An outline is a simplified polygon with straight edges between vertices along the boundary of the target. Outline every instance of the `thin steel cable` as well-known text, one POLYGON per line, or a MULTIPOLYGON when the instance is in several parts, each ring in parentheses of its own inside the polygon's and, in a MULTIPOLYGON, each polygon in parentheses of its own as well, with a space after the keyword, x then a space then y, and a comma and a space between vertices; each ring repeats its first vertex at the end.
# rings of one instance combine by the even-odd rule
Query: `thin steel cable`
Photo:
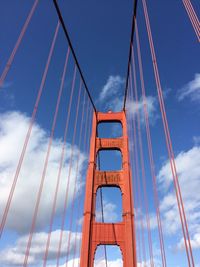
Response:
MULTIPOLYGON (((56 260, 56 266, 58 267, 59 265, 61 250, 63 235, 64 228, 66 217, 67 206, 68 202, 68 198, 69 186, 71 178, 71 174, 72 162, 74 150, 74 135, 73 133, 73 138, 71 146, 70 160, 69 165, 67 180, 67 184, 66 188, 65 193, 64 205, 62 215, 61 229, 60 234, 59 243, 56 260)), ((69 112, 67 118, 67 127, 66 127, 68 130, 69 121, 70 117, 72 100, 74 91, 77 69, 75 64, 74 70, 71 93, 69 107, 69 112)))
POLYGON ((190 238, 189 234, 187 221, 180 188, 177 172, 176 167, 175 159, 173 151, 171 139, 165 107, 162 90, 159 73, 156 56, 155 51, 151 29, 148 12, 146 2, 147 1, 143 0, 142 1, 144 12, 146 25, 149 41, 152 59, 153 66, 155 77, 158 95, 161 112, 164 129, 166 142, 171 170, 173 178, 175 191, 176 195, 181 222, 185 245, 188 261, 189 266, 195 266, 194 261, 190 238), (189 250, 188 248, 189 245, 189 250))
POLYGON ((190 11, 191 17, 193 20, 195 24, 195 27, 198 33, 199 38, 200 36, 200 23, 199 18, 198 18, 193 6, 190 0, 184 0, 188 6, 190 11))
MULTIPOLYGON (((104 223, 104 216, 103 201, 103 191, 101 187, 100 190, 100 199, 101 211, 102 223, 104 223)), ((102 246, 104 247, 104 251, 105 263, 106 267, 108 267, 107 256, 107 252, 106 245, 102 246)))
MULTIPOLYGON (((135 207, 139 206, 138 199, 138 193, 136 189, 137 188, 136 183, 136 178, 137 172, 136 168, 135 151, 135 143, 133 138, 131 137, 134 137, 135 119, 134 115, 133 117, 129 116, 130 118, 130 132, 129 137, 132 145, 133 151, 133 153, 131 153, 132 157, 132 164, 134 173, 133 174, 133 183, 134 195, 134 199, 135 207), (132 132, 131 130, 132 128, 132 132)), ((141 261, 141 241, 139 228, 137 222, 136 225, 136 231, 138 238, 137 246, 138 250, 138 259, 140 263, 141 261)), ((127 102, 130 103, 132 98, 133 98, 131 89, 132 81, 128 83, 130 84, 128 91, 130 95, 127 102)), ((138 216, 137 208, 135 208, 135 212, 136 222, 139 219, 138 216)), ((130 72, 129 79, 130 80, 132 79, 132 76, 130 72)), ((128 113, 129 115, 129 112, 128 113)))
MULTIPOLYGON (((43 267, 46 267, 46 265, 48 254, 50 243, 51 234, 52 230, 55 213, 56 209, 57 197, 58 192, 60 183, 60 176, 61 168, 59 168, 59 170, 56 185, 54 196, 53 203, 50 220, 48 235, 45 252, 43 260, 43 267)), ((63 88, 65 79, 68 62, 70 50, 69 46, 66 55, 66 57, 64 65, 63 74, 62 73, 61 83, 60 87, 63 88)), ((63 158, 61 155, 61 161, 60 159, 61 164, 60 164, 62 167, 63 158)), ((63 146, 65 147, 65 142, 63 142, 62 150, 64 149, 63 146)))
MULTIPOLYGON (((74 209, 75 200, 75 196, 77 184, 79 167, 80 152, 80 148, 82 131, 83 122, 81 119, 81 128, 79 133, 78 150, 77 160, 76 167, 75 175, 74 188, 72 199, 72 203, 70 211, 71 212, 70 217, 70 222, 68 240, 67 246, 66 263, 66 267, 68 266, 69 255, 70 249, 71 235, 73 219, 74 209)), ((77 124, 79 112, 80 100, 82 86, 82 82, 80 79, 80 84, 79 88, 77 104, 75 121, 74 126, 75 124, 74 131, 74 139, 75 141, 76 134, 77 124)))
MULTIPOLYGON (((134 156, 133 137, 132 139, 133 133, 133 126, 132 119, 135 119, 130 116, 129 112, 126 112, 127 123, 128 133, 128 141, 129 153, 130 171, 130 175, 132 178, 131 188, 132 202, 132 209, 134 213, 133 231, 133 235, 134 245, 136 249, 136 263, 138 258, 139 262, 141 259, 140 246, 141 248, 140 240, 140 236, 138 236, 138 242, 136 242, 137 237, 138 233, 138 225, 134 223, 137 216, 137 213, 135 208, 136 206, 136 182, 135 184, 136 171, 134 162, 135 160, 134 156), (133 176, 132 173, 132 168, 133 170, 133 176), (132 150, 133 148, 133 152, 132 150), (139 254, 139 258, 138 256, 139 254)), ((131 78, 129 75, 129 80, 127 96, 127 101, 129 104, 131 100, 130 79, 131 78)))
POLYGON ((9 71, 12 64, 17 51, 21 43, 26 31, 28 27, 35 10, 38 4, 39 0, 35 0, 27 18, 23 26, 19 36, 15 45, 3 71, 0 78, 0 88, 4 87, 3 86, 3 84, 9 71))
MULTIPOLYGON (((63 142, 61 153, 59 165, 59 167, 57 179, 56 191, 55 192, 56 194, 54 195, 55 205, 56 206, 58 190, 60 182, 62 170, 64 162, 65 157, 66 145, 68 130, 69 126, 69 122, 71 110, 72 101, 74 90, 72 85, 70 96, 70 98, 67 110, 67 116, 66 120, 64 133, 63 142)), ((49 242, 50 244, 51 236, 51 231, 49 231, 49 242)), ((48 257, 48 252, 47 255, 46 257, 48 257)), ((54 219, 54 216, 53 217, 54 219)))
POLYGON ((48 145, 46 156, 42 173, 42 175, 38 192, 35 205, 33 217, 27 245, 25 255, 23 266, 26 267, 28 263, 28 260, 31 246, 32 242, 33 235, 35 228, 38 212, 41 198, 42 194, 47 171, 52 144, 54 136, 55 129, 57 121, 59 108, 60 107, 60 103, 63 91, 63 84, 61 85, 59 89, 56 105, 53 120, 48 145))
POLYGON ((189 5, 192 12, 193 17, 196 22, 197 29, 198 31, 199 36, 200 34, 200 23, 199 18, 198 18, 193 6, 190 0, 184 0, 187 1, 188 5, 189 5))
POLYGON ((190 20, 197 37, 199 42, 200 42, 200 23, 195 11, 192 5, 191 1, 187 0, 183 0, 183 3, 190 20))
MULTIPOLYGON (((140 161, 142 173, 142 182, 144 195, 145 213, 147 225, 148 240, 149 248, 150 260, 151 266, 154 266, 153 247, 152 246, 151 227, 150 225, 149 210, 148 201, 147 197, 146 180, 146 175, 144 163, 143 146, 142 142, 141 127, 140 123, 141 123, 140 115, 140 111, 138 109, 138 100, 137 85, 136 83, 134 87, 135 91, 135 101, 137 109, 136 108, 137 124, 138 133, 139 147, 140 161)), ((136 82, 136 79, 135 80, 136 82)))
POLYGON ((29 126, 25 139, 16 170, 11 188, 9 194, 6 206, 3 215, 0 227, 0 238, 1 238, 5 225, 10 207, 13 196, 16 186, 21 168, 24 158, 25 154, 32 130, 35 119, 40 101, 40 100, 44 87, 48 71, 51 60, 55 45, 59 29, 60 24, 58 21, 56 28, 53 39, 50 49, 48 57, 44 71, 42 78, 42 79, 34 107, 29 126))
MULTIPOLYGON (((129 147, 129 139, 127 139, 128 151, 128 155, 129 171, 129 193, 131 197, 131 207, 132 215, 133 217, 134 215, 134 204, 133 187, 132 174, 131 163, 129 147)), ((134 260, 137 265, 137 259, 136 242, 136 238, 135 223, 132 216, 132 218, 131 222, 133 242, 132 251, 134 256, 134 260)), ((126 118, 126 125, 127 123, 127 117, 126 112, 124 109, 123 111, 126 118)), ((127 129, 129 128, 127 126, 126 133, 126 137, 128 133, 127 129)))
MULTIPOLYGON (((78 223, 76 223, 75 235, 75 239, 74 243, 75 242, 74 246, 72 259, 73 259, 72 267, 74 267, 76 254, 77 244, 78 227, 78 223)), ((85 97, 86 91, 84 90, 83 104, 82 113, 81 121, 83 121, 85 112, 85 97)), ((81 194, 80 194, 77 201, 78 205, 77 210, 77 218, 80 212, 81 202, 81 194)), ((87 129, 87 124, 86 122, 86 127, 83 128, 85 129, 84 136, 87 129)), ((82 182, 82 176, 81 174, 80 181, 80 185, 82 182)), ((80 136, 82 136, 82 127, 80 131, 81 132, 80 136)), ((81 143, 80 146, 78 147, 81 147, 81 143)))
MULTIPOLYGON (((67 116, 65 126, 63 142, 61 153, 61 157, 60 158, 58 174, 57 178, 58 186, 59 187, 61 177, 62 169, 64 162, 65 153, 66 147, 67 133, 68 135, 69 122, 71 110, 71 107, 73 95, 74 90, 72 86, 71 90, 69 104, 67 110, 67 116)), ((57 199, 57 192, 55 196, 54 194, 54 198, 57 199)), ((49 232, 51 233, 49 235, 50 235, 49 239, 51 240, 51 234, 53 232, 49 232)), ((55 204, 56 206, 56 203, 55 204)))
MULTIPOLYGON (((89 131, 89 130, 91 127, 91 121, 89 115, 90 109, 89 102, 89 98, 86 106, 86 127, 84 127, 88 130, 85 131, 84 140, 85 147, 84 148, 85 151, 88 156, 88 163, 89 165, 89 160, 90 158, 88 154, 89 146, 89 142, 87 145, 87 136, 90 136, 89 131)), ((81 248, 80 243, 81 245, 82 236, 79 244, 79 253, 81 256, 81 248)), ((80 265, 80 256, 79 258, 78 265, 80 265)), ((81 232, 82 232, 83 225, 82 223, 81 232)), ((84 198, 85 200, 85 195, 84 198)))
POLYGON ((200 33, 199 22, 195 12, 192 6, 190 1, 184 0, 183 1, 183 3, 185 8, 190 20, 194 30, 197 36, 197 37, 199 41, 200 35, 200 33))
MULTIPOLYGON (((150 130, 149 123, 149 119, 148 110, 146 102, 146 92, 144 81, 144 77, 143 70, 141 53, 139 36, 137 24, 137 20, 136 23, 136 31, 135 29, 136 35, 137 51, 139 67, 141 85, 142 91, 143 107, 145 120, 145 124, 147 137, 148 148, 150 164, 151 173, 153 185, 154 198, 154 202, 156 206, 157 221, 158 225, 159 235, 160 246, 162 259, 162 265, 166 267, 166 260, 164 244, 162 226, 160 215, 159 202, 157 189, 156 184, 156 177, 154 168, 155 164, 154 163, 152 147, 150 130)), ((134 51, 132 53, 132 58, 133 70, 135 73, 135 68, 134 51)))
MULTIPOLYGON (((135 119, 134 121, 133 119, 134 133, 134 141, 135 153, 136 177, 136 181, 138 196, 139 207, 141 208, 140 221, 141 226, 142 244, 142 249, 144 262, 144 266, 146 266, 146 249, 145 245, 144 228, 143 218, 142 205, 141 191, 140 180, 139 167, 138 150, 137 133, 139 137, 139 134, 137 130, 136 123, 135 119)), ((134 98, 134 96, 132 93, 132 102, 136 109, 136 115, 138 111, 138 107, 134 98)), ((133 92, 132 78, 132 74, 130 71, 130 74, 131 88, 133 92)), ((133 80, 135 81, 134 87, 136 87, 137 86, 136 81, 137 80, 133 80)))

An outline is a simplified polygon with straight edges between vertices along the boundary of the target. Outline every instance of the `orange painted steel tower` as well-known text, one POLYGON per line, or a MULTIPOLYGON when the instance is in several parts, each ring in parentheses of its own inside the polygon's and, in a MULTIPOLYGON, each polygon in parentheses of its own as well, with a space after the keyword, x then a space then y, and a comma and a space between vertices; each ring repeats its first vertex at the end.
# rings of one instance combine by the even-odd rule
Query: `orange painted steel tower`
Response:
POLYGON ((132 193, 132 184, 128 145, 127 126, 125 111, 114 113, 113 112, 103 113, 98 112, 93 114, 93 120, 92 133, 90 147, 90 159, 87 173, 86 188, 86 193, 84 211, 84 216, 82 236, 82 243, 80 263, 80 267, 93 267, 95 252, 98 245, 118 245, 122 253, 123 267, 137 267, 136 255, 136 251, 134 219, 134 213, 132 193), (122 222, 116 223, 103 223, 95 221, 96 194, 98 188, 103 187, 110 187, 108 186, 119 187, 122 193, 123 218, 122 222), (111 149, 120 150, 122 154, 122 170, 116 171, 101 171, 96 169, 96 160, 98 151, 103 150, 113 150, 111 149), (97 138, 97 127, 99 122, 120 122, 123 129, 123 136, 119 138, 97 138))

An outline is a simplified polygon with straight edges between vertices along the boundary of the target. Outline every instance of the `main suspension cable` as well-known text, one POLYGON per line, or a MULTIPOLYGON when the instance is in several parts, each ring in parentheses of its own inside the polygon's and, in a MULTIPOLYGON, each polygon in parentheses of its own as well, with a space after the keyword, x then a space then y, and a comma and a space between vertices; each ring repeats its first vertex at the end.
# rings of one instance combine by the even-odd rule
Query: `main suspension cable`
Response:
POLYGON ((53 0, 54 5, 62 27, 64 32, 69 45, 71 51, 76 64, 78 70, 80 74, 82 81, 84 85, 84 87, 87 92, 87 93, 92 105, 95 112, 97 111, 95 105, 93 101, 89 90, 85 80, 79 63, 74 50, 72 43, 67 30, 64 20, 61 13, 60 9, 58 5, 57 0, 53 0))
POLYGON ((131 34, 130 41, 129 54, 128 59, 128 63, 126 79, 125 90, 124 100, 123 109, 125 110, 126 101, 128 88, 128 84, 130 71, 130 66, 132 50, 133 40, 135 29, 135 24, 137 13, 138 0, 135 0, 134 3, 133 11, 132 24, 131 34))

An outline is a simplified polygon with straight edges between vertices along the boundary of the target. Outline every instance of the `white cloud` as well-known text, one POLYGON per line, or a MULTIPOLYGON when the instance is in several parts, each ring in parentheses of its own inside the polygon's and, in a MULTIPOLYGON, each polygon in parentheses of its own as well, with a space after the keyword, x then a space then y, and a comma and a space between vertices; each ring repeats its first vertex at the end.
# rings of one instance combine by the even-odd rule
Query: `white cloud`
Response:
MULTIPOLYGON (((70 260, 69 260, 67 264, 68 267, 79 267, 80 266, 79 262, 80 264, 80 259, 78 258, 70 260)), ((47 265, 47 267, 56 267, 56 264, 52 265, 51 263, 51 265, 47 265)), ((58 266, 61 267, 66 267, 66 263, 65 263, 61 265, 58 266)))
MULTIPOLYGON (((30 141, 26 153, 12 202, 7 222, 7 228, 20 232, 25 233, 29 231, 33 213, 34 205, 39 187, 49 138, 46 131, 37 124, 34 124, 30 141)), ((0 115, 0 178, 0 218, 2 218, 2 212, 4 211, 10 189, 22 146, 29 123, 30 118, 19 112, 8 112, 0 115)), ((51 152, 48 165, 43 192, 40 204, 36 226, 37 230, 48 225, 58 172, 62 145, 62 141, 58 139, 54 139, 52 143, 51 152)), ((71 146, 67 142, 66 147, 66 151, 62 171, 57 203, 57 215, 62 212, 66 186, 67 182, 69 160, 71 152, 71 146)), ((74 155, 74 160, 72 168, 70 185, 69 200, 71 200, 74 187, 74 182, 76 171, 75 166, 79 149, 75 148, 74 155)), ((80 189, 80 173, 82 169, 85 158, 82 152, 79 159, 79 166, 78 186, 80 189)))
POLYGON ((200 73, 196 73, 193 80, 186 84, 183 88, 178 91, 178 100, 181 101, 187 97, 188 97, 193 101, 200 101, 200 73))
POLYGON ((103 87, 100 93, 99 100, 101 102, 108 99, 110 97, 116 96, 119 92, 119 89, 120 91, 122 85, 124 84, 124 80, 121 76, 117 75, 116 76, 110 75, 106 83, 103 87))
MULTIPOLYGON (((0 251, 0 264, 4 266, 22 266, 24 261, 24 257, 27 244, 28 234, 17 239, 16 244, 12 247, 10 246, 0 251)), ((41 264, 42 263, 46 247, 46 243, 48 234, 44 232, 34 233, 31 248, 29 258, 29 264, 41 264)), ((56 230, 51 233, 51 242, 49 247, 48 260, 56 260, 57 253, 59 242, 60 234, 60 230, 56 230)), ((61 251, 61 258, 66 257, 66 253, 68 248, 68 241, 69 231, 63 231, 63 241, 61 251)), ((76 237, 76 243, 80 242, 81 237, 81 233, 76 234, 72 232, 70 242, 69 254, 73 252, 73 250, 75 243, 75 235, 76 237)), ((50 266, 56 266, 54 265, 47 265, 50 266)))
MULTIPOLYGON (((198 189, 200 185, 200 147, 196 146, 185 152, 180 152, 175 159, 178 173, 179 181, 188 222, 192 242, 195 249, 197 246, 197 236, 199 238, 200 228, 199 224, 200 220, 200 196, 198 193, 198 189)), ((158 175, 158 180, 160 184, 160 188, 161 192, 165 194, 161 202, 160 208, 163 216, 164 229, 166 234, 174 234, 181 233, 181 227, 179 215, 174 190, 172 186, 173 182, 169 162, 166 162, 161 169, 158 175)), ((181 245, 181 239, 180 242, 181 245)))
MULTIPOLYGON (((196 187, 199 181, 200 177, 200 147, 198 146, 194 146, 193 148, 185 152, 183 151, 178 154, 175 160, 176 162, 177 169, 179 178, 179 180, 182 186, 182 190, 184 190, 184 194, 190 193, 191 192, 187 192, 187 185, 189 185, 193 184, 193 188, 192 192, 196 187)), ((163 166, 160 171, 158 176, 159 182, 163 185, 165 189, 168 189, 171 184, 172 186, 172 175, 169 161, 167 161, 163 166)))
POLYGON ((127 105, 126 107, 128 114, 132 116, 136 116, 136 115, 138 111, 140 115, 140 119, 143 124, 144 124, 144 119, 145 121, 144 114, 144 104, 146 104, 148 113, 149 121, 152 123, 154 123, 157 118, 156 109, 156 98, 152 96, 148 96, 147 95, 146 100, 141 97, 137 103, 134 101, 127 101, 127 105))
MULTIPOLYGON (((112 261, 109 260, 107 261, 108 267, 122 267, 123 265, 123 263, 121 259, 117 259, 112 261)), ((105 260, 103 259, 99 259, 101 260, 95 260, 94 265, 94 267, 105 267, 105 260)))
MULTIPOLYGON (((117 206, 114 204, 110 202, 104 200, 103 203, 103 209, 104 221, 107 222, 114 222, 119 219, 120 221, 120 219, 117 212, 117 206)), ((96 213, 96 220, 98 221, 102 221, 102 215, 101 211, 97 210, 96 213)))
MULTIPOLYGON (((123 267, 123 263, 122 259, 117 259, 115 260, 106 262, 108 263, 108 267, 123 267)), ((101 259, 102 260, 96 260, 94 266, 95 267, 105 267, 105 260, 101 259)), ((149 267, 151 266, 150 261, 145 262, 143 261, 137 263, 137 267, 141 267, 144 266, 149 267)), ((156 260, 153 262, 157 264, 155 265, 158 267, 162 266, 156 261, 158 260, 153 259, 156 260)))
MULTIPOLYGON (((121 76, 117 75, 118 76, 114 76, 110 75, 106 83, 103 87, 100 93, 99 97, 98 102, 102 104, 103 102, 105 110, 112 110, 113 112, 117 112, 123 110, 124 92, 122 85, 123 86, 125 81, 121 76)), ((128 112, 132 115, 135 115, 137 110, 138 109, 141 115, 141 118, 144 123, 143 107, 144 101, 142 97, 141 96, 136 109, 136 103, 132 101, 127 100, 126 104, 126 108, 128 112)), ((151 122, 153 122, 157 119, 157 115, 155 114, 156 110, 156 98, 152 96, 148 96, 147 98, 146 96, 146 103, 149 115, 151 122)))

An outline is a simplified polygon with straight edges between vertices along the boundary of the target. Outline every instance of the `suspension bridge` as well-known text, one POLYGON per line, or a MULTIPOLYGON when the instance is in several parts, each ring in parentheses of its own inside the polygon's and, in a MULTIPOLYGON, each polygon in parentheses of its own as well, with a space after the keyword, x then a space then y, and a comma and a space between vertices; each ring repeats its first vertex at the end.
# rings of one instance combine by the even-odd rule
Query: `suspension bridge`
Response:
MULTIPOLYGON (((26 107, 31 116, 15 112, 1 116, 1 137, 5 144, 5 159, 2 164, 2 195, 0 231, 1 243, 1 266, 63 266, 74 267, 149 266, 153 267, 198 266, 200 260, 189 223, 181 187, 165 104, 165 92, 162 85, 151 19, 152 15, 147 5, 152 1, 135 0, 131 11, 132 19, 126 73, 120 111, 108 110, 103 112, 98 109, 86 80, 63 15, 63 7, 69 4, 54 0, 51 4, 54 15, 57 22, 49 44, 46 58, 41 58, 43 69, 37 70, 37 65, 29 66, 29 62, 25 65, 33 73, 33 77, 29 82, 33 84, 34 94, 30 93, 32 107, 28 103, 26 107), (173 202, 176 212, 174 216, 180 225, 181 255, 169 254, 170 243, 164 234, 169 225, 165 225, 157 173, 155 155, 158 151, 155 143, 152 139, 155 132, 152 128, 147 85, 144 69, 145 62, 140 43, 145 41, 148 45, 152 79, 154 79, 159 108, 159 114, 161 122, 157 143, 162 136, 166 152, 170 179, 174 194, 173 202), (121 217, 112 222, 112 210, 107 214, 105 191, 113 188, 120 190, 121 198, 121 217), (109 246, 119 247, 120 261, 110 260, 109 246), (37 122, 38 113, 52 114, 44 122, 47 133, 37 122), (119 169, 116 168, 115 156, 107 156, 103 161, 106 151, 119 153, 121 160, 119 169), (5 139, 5 132, 8 127, 15 136, 15 141, 10 143, 9 139, 5 139), (12 154, 14 163, 11 169, 6 161, 12 154), (55 52, 62 58, 62 63, 54 62, 55 52), (96 259, 98 248, 102 247, 100 260, 96 259), (142 26, 146 32, 146 38, 140 36, 142 26), (57 81, 52 83, 50 78, 55 74, 57 81), (111 163, 108 169, 103 167, 107 161, 111 163), (106 134, 105 127, 110 127, 106 134), (6 146, 11 144, 11 149, 6 146)), ((9 86, 10 72, 16 68, 20 68, 20 58, 16 59, 19 51, 23 49, 31 22, 37 24, 35 14, 40 7, 40 0, 35 0, 29 9, 20 32, 16 39, 11 52, 1 70, 0 77, 0 87, 4 92, 9 86)), ((182 10, 195 42, 200 44, 200 24, 198 16, 198 3, 188 0, 180 0, 179 5, 182 10)), ((31 51, 26 50, 22 62, 31 56, 31 51)), ((23 79, 18 81, 23 87, 23 79)), ((25 98, 19 101, 26 102, 25 98)))

